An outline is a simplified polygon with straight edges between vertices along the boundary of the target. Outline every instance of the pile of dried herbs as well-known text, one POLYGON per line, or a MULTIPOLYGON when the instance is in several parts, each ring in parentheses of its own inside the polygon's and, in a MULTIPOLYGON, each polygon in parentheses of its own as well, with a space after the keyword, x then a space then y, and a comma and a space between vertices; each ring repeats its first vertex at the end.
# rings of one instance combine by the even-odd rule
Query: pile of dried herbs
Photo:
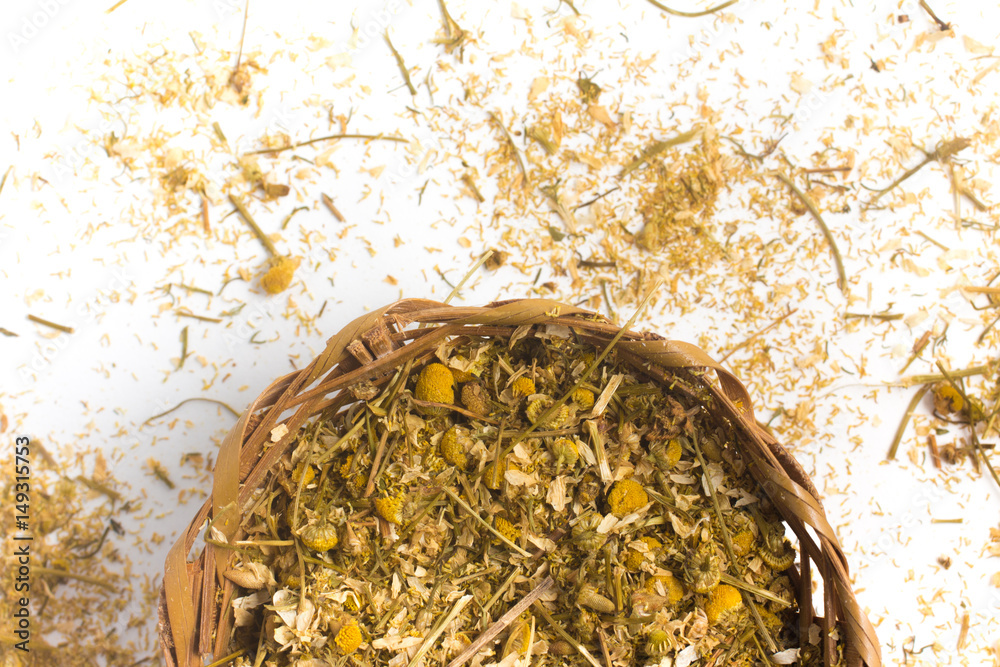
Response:
POLYGON ((771 654, 808 665, 819 661, 819 627, 799 646, 793 585, 787 572, 796 557, 778 514, 748 472, 727 425, 715 422, 702 407, 640 376, 561 327, 521 327, 511 339, 461 337, 442 344, 428 364, 398 368, 394 376, 352 386, 357 402, 330 419, 304 426, 291 453, 260 488, 243 524, 248 531, 226 576, 239 586, 231 647, 243 665, 367 665, 468 664, 533 665, 768 664, 771 654))

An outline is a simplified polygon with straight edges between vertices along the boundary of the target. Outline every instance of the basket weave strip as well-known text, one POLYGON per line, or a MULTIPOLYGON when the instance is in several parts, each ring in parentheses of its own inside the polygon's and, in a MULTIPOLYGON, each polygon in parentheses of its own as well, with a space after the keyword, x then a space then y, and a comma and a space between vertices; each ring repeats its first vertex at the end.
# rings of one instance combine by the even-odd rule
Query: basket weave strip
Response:
MULTIPOLYGON (((484 307, 455 307, 428 300, 408 298, 358 317, 329 339, 323 352, 306 367, 277 379, 253 401, 223 441, 216 464, 211 498, 202 506, 167 556, 159 607, 161 644, 168 667, 201 666, 204 656, 224 656, 233 620, 229 610, 235 585, 223 576, 233 552, 210 542, 191 563, 187 557, 206 521, 229 543, 240 538, 242 517, 255 490, 294 443, 300 427, 313 419, 330 417, 356 400, 344 389, 364 379, 384 385, 398 368, 428 360, 442 341, 454 336, 509 337, 520 328, 542 324, 568 327, 585 341, 603 349, 622 330, 599 315, 553 300, 531 299, 500 302, 484 307), (277 443, 270 443, 272 430, 281 422, 288 431, 277 443), (221 606, 215 601, 221 587, 221 606)), ((701 403, 719 422, 731 424, 751 472, 800 541, 801 565, 789 572, 798 590, 801 637, 803 642, 813 621, 822 628, 824 662, 829 667, 837 663, 837 647, 830 634, 837 626, 845 646, 845 663, 851 667, 882 667, 876 632, 852 592, 846 557, 827 518, 815 486, 797 461, 754 419, 749 393, 736 377, 695 346, 651 334, 628 331, 617 342, 617 357, 636 371, 701 403), (823 616, 816 617, 812 606, 811 577, 814 568, 825 582, 823 616), (818 537, 818 544, 806 529, 807 525, 818 537)))

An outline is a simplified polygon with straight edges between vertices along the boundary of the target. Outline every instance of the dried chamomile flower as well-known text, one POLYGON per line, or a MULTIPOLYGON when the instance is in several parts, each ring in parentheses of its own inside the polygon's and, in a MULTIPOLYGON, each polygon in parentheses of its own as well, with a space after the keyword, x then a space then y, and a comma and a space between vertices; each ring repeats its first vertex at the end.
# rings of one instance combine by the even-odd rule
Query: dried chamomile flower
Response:
POLYGON ((626 568, 632 571, 638 571, 643 562, 646 560, 646 553, 653 554, 659 549, 663 547, 663 543, 651 536, 645 536, 637 540, 647 545, 647 552, 645 553, 633 548, 627 548, 624 563, 626 568))
POLYGON ((663 575, 657 575, 649 578, 646 582, 644 588, 648 593, 661 594, 667 599, 668 604, 675 604, 683 598, 684 594, 684 587, 680 580, 671 573, 663 575))
POLYGON ((596 589, 589 584, 585 584, 578 593, 576 601, 578 605, 591 609, 600 613, 609 614, 615 613, 616 609, 614 602, 608 598, 598 593, 596 589))
POLYGON ((471 445, 471 441, 468 430, 459 426, 452 426, 445 433, 441 440, 440 447, 442 457, 450 464, 460 469, 466 469, 468 462, 467 451, 471 445))
POLYGON ((726 584, 720 584, 712 590, 705 605, 705 610, 709 624, 714 625, 720 623, 730 625, 734 617, 743 606, 742 596, 737 588, 726 584))
POLYGON ((454 380, 457 384, 469 382, 477 378, 476 376, 466 370, 461 370, 453 367, 449 367, 454 380))
POLYGON ((267 294, 273 295, 285 291, 290 285, 295 271, 301 262, 300 258, 277 255, 270 260, 268 270, 261 276, 260 280, 261 286, 267 294))
POLYGON ((608 496, 608 504, 613 514, 620 518, 638 510, 649 502, 647 494, 642 485, 633 479, 625 479, 615 483, 608 496))
POLYGON ((770 567, 777 572, 786 570, 794 563, 795 552, 790 543, 784 536, 784 524, 779 522, 770 525, 762 531, 763 543, 760 553, 761 559, 770 567))
POLYGON ((573 392, 572 399, 575 404, 582 410, 588 410, 593 407, 595 401, 595 397, 592 391, 584 388, 578 388, 573 392))
MULTIPOLYGON (((541 416, 556 402, 548 397, 542 397, 530 402, 526 408, 526 415, 528 419, 532 424, 537 423, 541 416)), ((569 407, 562 405, 557 409, 543 422, 538 426, 548 429, 558 429, 565 425, 569 420, 570 412, 569 407)))
POLYGON ((394 497, 380 497, 375 500, 374 504, 377 514, 387 522, 393 524, 402 524, 403 519, 402 514, 405 495, 401 493, 394 497))
POLYGON ((534 380, 526 376, 520 376, 511 384, 511 391, 515 397, 526 397, 536 393, 536 388, 534 380))
POLYGON ((478 415, 485 416, 489 414, 490 409, 485 390, 481 384, 477 382, 469 382, 462 387, 461 396, 461 400, 464 407, 471 412, 478 415))
POLYGON ((933 386, 933 399, 935 410, 942 415, 948 415, 962 412, 965 407, 965 401, 957 389, 949 381, 940 381, 933 386))
POLYGON ((503 484, 505 477, 505 471, 518 468, 510 462, 505 457, 502 463, 493 462, 486 467, 483 476, 485 485, 492 490, 499 490, 503 484))
POLYGON ((350 620, 336 633, 335 642, 337 646, 344 655, 354 652, 361 644, 363 640, 361 631, 356 621, 350 620))
POLYGON ((602 517, 595 512, 589 512, 578 519, 572 530, 572 539, 578 548, 585 553, 596 553, 608 538, 606 534, 600 533, 596 530, 602 521, 602 517))
POLYGON ((303 476, 303 468, 305 471, 304 475, 305 479, 301 482, 303 486, 306 486, 314 480, 315 476, 315 471, 311 465, 306 467, 304 462, 301 462, 292 472, 292 479, 297 485, 303 476))
POLYGON ((310 549, 319 552, 324 552, 333 548, 338 544, 339 540, 337 528, 326 520, 323 520, 318 523, 310 525, 303 529, 300 535, 303 544, 310 549))
POLYGON ((670 634, 659 628, 655 628, 649 633, 645 647, 645 651, 650 657, 657 658, 665 656, 668 652, 670 648, 670 634))
MULTIPOLYGON (((497 531, 498 532, 510 541, 516 543, 521 533, 520 529, 514 524, 506 518, 497 515, 494 519, 494 526, 497 531)), ((497 539, 494 542, 498 544, 502 542, 497 539)))
POLYGON ((688 557, 684 567, 686 580, 693 590, 698 593, 707 593, 717 586, 721 577, 721 573, 719 561, 711 544, 705 544, 688 557))
POLYGON ((733 551, 736 556, 744 556, 751 552, 755 542, 755 535, 749 530, 744 529, 734 534, 731 539, 732 543, 733 551))
MULTIPOLYGON (((415 396, 418 400, 439 403, 454 404, 454 378, 449 368, 439 363, 432 363, 423 368, 418 378, 415 391, 415 396)), ((440 407, 426 407, 421 410, 431 415, 444 414, 448 410, 440 407)))
POLYGON ((579 455, 579 451, 577 446, 572 439, 566 438, 558 438, 549 443, 549 448, 552 455, 555 459, 557 469, 560 469, 564 465, 572 468, 577 462, 579 455))

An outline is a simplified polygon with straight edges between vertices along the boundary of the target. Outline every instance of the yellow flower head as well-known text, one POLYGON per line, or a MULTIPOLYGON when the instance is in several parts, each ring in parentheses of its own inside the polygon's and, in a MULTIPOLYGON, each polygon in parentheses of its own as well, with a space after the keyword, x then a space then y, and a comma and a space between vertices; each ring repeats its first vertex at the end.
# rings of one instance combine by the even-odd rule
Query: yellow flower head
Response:
MULTIPOLYGON (((626 568, 632 571, 638 571, 641 565, 646 559, 645 553, 633 548, 628 548, 624 564, 626 568)), ((654 553, 663 546, 661 542, 655 538, 650 536, 646 536, 639 539, 648 547, 648 553, 654 553)))
POLYGON ((573 440, 568 438, 558 438, 551 442, 549 447, 552 454, 556 461, 556 465, 560 466, 564 464, 570 467, 575 466, 579 456, 579 452, 577 447, 573 440))
POLYGON ((940 381, 933 386, 933 395, 935 410, 942 415, 947 415, 961 412, 965 407, 965 402, 962 396, 950 382, 946 381, 940 381))
POLYGON ((594 405, 595 399, 593 392, 587 389, 579 388, 573 392, 572 399, 581 409, 588 410, 594 405))
MULTIPOLYGON (((537 422, 544 412, 548 410, 555 402, 551 398, 543 397, 530 402, 526 408, 526 415, 529 421, 533 424, 537 422)), ((570 412, 568 406, 562 405, 556 410, 543 422, 538 426, 548 429, 558 429, 565 425, 569 418, 570 412)))
POLYGON ((534 380, 526 376, 521 376, 513 381, 511 388, 514 396, 520 397, 525 397, 536 393, 536 389, 534 380))
POLYGON ((363 638, 358 624, 353 620, 343 626, 337 634, 335 638, 335 642, 342 653, 346 655, 352 653, 361 645, 363 638))
POLYGON ((615 483, 608 496, 608 504, 613 514, 620 518, 636 511, 648 503, 648 495, 641 485, 633 479, 626 479, 615 483))
POLYGON ((709 623, 714 625, 720 622, 729 622, 743 606, 742 598, 738 589, 726 584, 720 584, 712 590, 705 606, 705 610, 709 623))
POLYGON ((445 433, 440 444, 441 453, 444 459, 452 465, 460 469, 466 468, 468 462, 468 458, 466 454, 466 447, 470 439, 468 434, 464 428, 457 426, 452 426, 445 433))
POLYGON ((749 553, 753 546, 756 539, 750 530, 741 530, 732 536, 732 543, 734 554, 737 556, 743 556, 749 553))
POLYGON ((292 479, 297 485, 303 476, 303 468, 305 480, 301 483, 306 486, 314 480, 315 476, 315 472, 312 466, 305 467, 304 461, 302 462, 292 471, 292 479))
POLYGON ((510 541, 515 543, 520 536, 521 532, 519 528, 507 519, 499 516, 494 517, 494 526, 497 531, 510 541))
MULTIPOLYGON (((454 384, 454 378, 449 368, 437 362, 426 366, 420 373, 416 386, 415 395, 418 400, 448 404, 453 404, 455 399, 454 384)), ((447 411, 443 408, 423 408, 428 414, 442 414, 447 411)))
POLYGON ((290 286, 294 272, 298 267, 300 263, 301 259, 282 256, 277 256, 271 260, 269 268, 260 279, 261 285, 266 293, 272 295, 277 294, 285 290, 290 286))
POLYGON ((321 523, 310 525, 303 530, 300 537, 304 545, 310 549, 319 552, 323 552, 333 548, 338 544, 339 540, 336 527, 326 521, 322 521, 321 523))
POLYGON ((398 525, 402 523, 402 514, 403 504, 405 496, 401 494, 394 497, 381 497, 376 499, 374 503, 377 514, 387 522, 398 525))
POLYGON ((680 580, 672 574, 670 573, 663 575, 659 575, 651 577, 646 581, 645 589, 648 593, 655 594, 663 594, 667 599, 668 604, 673 605, 680 601, 684 595, 684 587, 680 580))

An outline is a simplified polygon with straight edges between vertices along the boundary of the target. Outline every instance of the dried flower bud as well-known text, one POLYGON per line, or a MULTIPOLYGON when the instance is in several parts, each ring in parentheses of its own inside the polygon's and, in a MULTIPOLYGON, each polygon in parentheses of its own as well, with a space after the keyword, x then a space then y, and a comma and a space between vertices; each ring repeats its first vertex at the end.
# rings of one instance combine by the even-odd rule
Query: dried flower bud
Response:
POLYGON ((287 289, 290 285, 295 271, 298 267, 300 263, 300 259, 283 256, 277 256, 271 259, 269 268, 260 279, 261 285, 266 293, 272 295, 277 294, 287 289))
POLYGON ((662 629, 656 628, 649 633, 645 647, 645 651, 650 657, 659 658, 666 655, 670 647, 670 635, 662 629))
POLYGON ((325 520, 319 523, 308 526, 301 532, 300 537, 303 544, 310 549, 319 552, 324 552, 333 548, 338 544, 339 539, 336 527, 325 520))
POLYGON ((579 519, 572 529, 572 538, 577 547, 586 553, 593 553, 599 550, 603 545, 607 538, 606 534, 598 533, 596 529, 602 522, 602 517, 595 512, 589 512, 579 519))
POLYGON ((709 624, 713 625, 720 623, 730 624, 733 618, 743 606, 742 596, 737 588, 726 584, 720 584, 713 589, 705 606, 705 611, 709 624))
POLYGON ((608 504, 613 514, 620 518, 638 510, 649 502, 647 493, 639 483, 632 479, 626 479, 615 483, 608 496, 608 504))
POLYGON ((593 407, 595 401, 595 397, 592 391, 582 388, 578 388, 573 392, 572 399, 581 410, 588 410, 593 407))
POLYGON ((511 384, 511 390, 514 396, 519 397, 526 397, 536 393, 536 388, 534 380, 526 376, 520 376, 511 384))
POLYGON ((586 584, 581 589, 577 597, 577 604, 581 606, 589 608, 600 613, 609 614, 615 613, 616 609, 614 602, 600 594, 596 590, 593 586, 586 584))
MULTIPOLYGON (((643 562, 646 560, 646 553, 634 548, 628 548, 625 555, 624 564, 626 568, 632 571, 638 571, 643 562)), ((656 538, 649 536, 644 536, 638 540, 646 545, 648 553, 653 554, 664 545, 656 538)))
POLYGON ((682 582, 669 572, 668 574, 662 575, 651 576, 646 582, 644 587, 646 591, 650 593, 661 594, 665 597, 667 603, 673 605, 680 601, 684 595, 684 588, 682 582))
POLYGON ((363 640, 362 634, 357 623, 352 620, 346 624, 340 629, 335 638, 335 642, 341 652, 345 655, 352 653, 360 646, 363 640))
MULTIPOLYGON (((433 363, 426 366, 419 375, 415 390, 415 395, 418 400, 439 403, 450 404, 454 403, 454 381, 453 376, 449 368, 439 363, 433 363)), ((428 414, 442 414, 446 412, 446 408, 432 407, 421 409, 428 414)))
MULTIPOLYGON (((515 543, 520 536, 521 532, 517 526, 504 517, 496 516, 494 519, 494 526, 497 531, 510 541, 515 543)), ((496 540, 496 543, 500 543, 500 540, 496 540)))
POLYGON ((940 381, 933 386, 933 399, 935 410, 942 415, 948 415, 962 412, 965 407, 965 402, 962 396, 950 382, 946 381, 940 381))
POLYGON ((465 469, 468 464, 468 458, 466 452, 471 445, 471 440, 467 429, 457 426, 452 426, 445 432, 440 444, 440 448, 442 456, 448 463, 460 469, 465 469))
POLYGON ((481 384, 477 382, 471 382, 463 386, 461 393, 461 399, 464 407, 475 414, 485 416, 489 414, 490 408, 485 395, 485 392, 481 384))
POLYGON ((570 438, 558 438, 550 443, 549 448, 556 460, 555 462, 558 469, 565 465, 571 468, 576 464, 579 456, 579 452, 575 443, 570 438))
POLYGON ((721 577, 721 572, 718 559, 714 552, 714 549, 709 543, 699 548, 695 553, 690 556, 685 564, 685 574, 687 581, 693 590, 698 593, 707 593, 717 586, 721 577))
POLYGON ((402 510, 405 497, 402 493, 394 497, 381 497, 376 499, 374 503, 377 514, 386 521, 392 524, 402 524, 402 510))
MULTIPOLYGON (((556 402, 548 397, 542 397, 529 403, 526 409, 526 415, 531 424, 537 423, 541 416, 556 402)), ((568 406, 562 405, 556 410, 543 422, 538 426, 548 429, 557 429, 562 427, 569 420, 570 412, 568 406)))

